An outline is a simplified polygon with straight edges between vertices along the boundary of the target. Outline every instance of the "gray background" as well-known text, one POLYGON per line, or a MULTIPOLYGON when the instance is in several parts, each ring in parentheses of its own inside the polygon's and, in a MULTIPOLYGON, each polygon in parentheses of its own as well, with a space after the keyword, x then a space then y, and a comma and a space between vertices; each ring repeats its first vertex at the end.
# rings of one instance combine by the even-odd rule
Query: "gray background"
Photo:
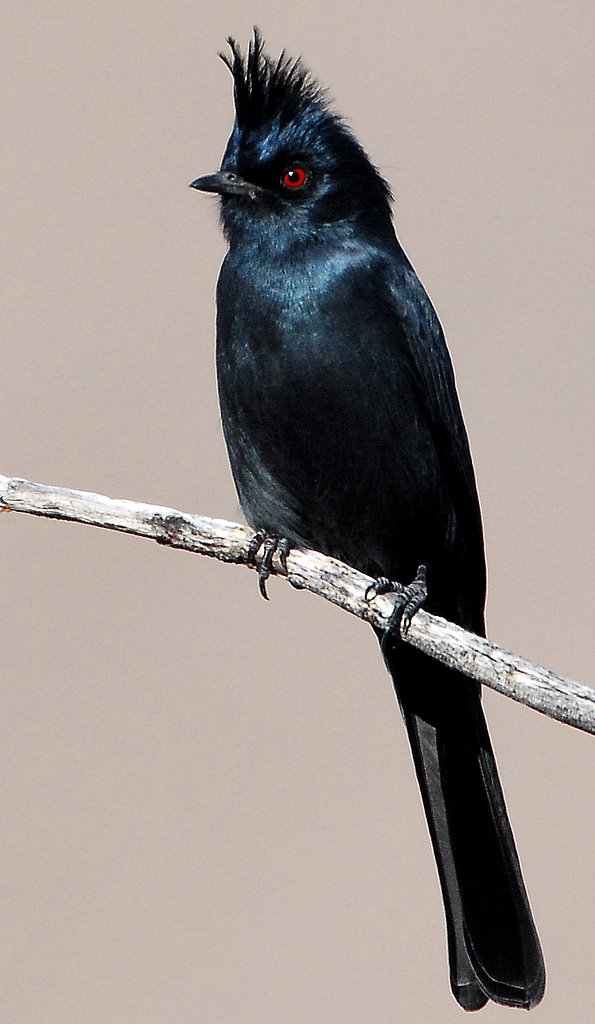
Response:
MULTIPOLYGON (((187 182, 216 168, 232 123, 231 80, 215 55, 230 32, 246 43, 253 22, 260 24, 271 52, 302 53, 395 189, 399 235, 438 307, 453 353, 482 495, 490 570, 489 625, 493 640, 586 683, 593 680, 593 227, 594 7, 589 1, 411 2, 239 3, 10 3, 2 3, 2 333, 1 472, 236 519, 239 515, 220 431, 213 366, 214 283, 224 250, 214 200, 188 190, 187 182)), ((449 994, 439 887, 399 714, 373 637, 365 625, 275 581, 268 606, 258 598, 254 574, 89 528, 6 514, 0 518, 3 717, 2 1017, 13 1024, 193 1022, 391 1024, 396 1021, 453 1022, 464 1018, 449 994)), ((595 741, 489 693, 485 702, 549 971, 548 993, 532 1022, 591 1022, 594 1002, 595 741)), ((516 1011, 490 1006, 481 1021, 514 1020, 516 1011)))

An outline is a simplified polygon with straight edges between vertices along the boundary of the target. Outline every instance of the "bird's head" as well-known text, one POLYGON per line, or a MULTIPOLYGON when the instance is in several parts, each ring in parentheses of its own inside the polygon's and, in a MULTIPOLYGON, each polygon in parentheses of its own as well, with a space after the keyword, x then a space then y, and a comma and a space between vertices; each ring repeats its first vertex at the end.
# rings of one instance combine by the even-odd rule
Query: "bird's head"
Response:
POLYGON ((256 28, 246 57, 232 38, 228 40, 232 55, 220 55, 233 75, 236 119, 219 171, 192 181, 192 187, 221 195, 223 229, 231 242, 256 228, 290 231, 292 235, 304 238, 321 236, 330 227, 383 237, 391 234, 390 189, 342 119, 330 109, 324 94, 301 61, 288 58, 283 52, 276 62, 264 54, 262 38, 256 28))

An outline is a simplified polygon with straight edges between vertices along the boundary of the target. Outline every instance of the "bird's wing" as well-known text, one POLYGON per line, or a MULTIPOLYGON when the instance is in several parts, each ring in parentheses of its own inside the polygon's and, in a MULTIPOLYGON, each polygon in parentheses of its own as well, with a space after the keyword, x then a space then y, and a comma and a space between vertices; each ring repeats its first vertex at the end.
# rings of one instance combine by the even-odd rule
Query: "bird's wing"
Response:
MULTIPOLYGON (((410 370, 419 405, 423 410, 450 492, 455 513, 459 521, 469 549, 471 563, 476 566, 475 579, 478 603, 483 606, 485 590, 485 567, 481 515, 473 465, 466 429, 458 398, 453 368, 440 323, 432 305, 413 269, 408 266, 392 278, 390 292, 391 302, 399 324, 400 343, 405 345, 410 361, 410 370)), ((482 625, 481 618, 473 627, 479 631, 482 625)))

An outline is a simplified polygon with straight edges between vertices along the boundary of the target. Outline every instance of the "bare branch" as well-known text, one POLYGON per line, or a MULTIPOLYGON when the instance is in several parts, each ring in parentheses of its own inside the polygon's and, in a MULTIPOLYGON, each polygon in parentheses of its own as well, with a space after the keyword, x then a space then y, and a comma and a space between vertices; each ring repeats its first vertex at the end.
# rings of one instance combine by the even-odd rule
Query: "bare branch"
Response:
MULTIPOLYGON (((246 527, 209 517, 187 514, 168 507, 150 505, 0 476, 0 510, 9 510, 92 525, 146 537, 163 544, 239 564, 248 565, 248 547, 253 535, 246 527)), ((405 639, 414 646, 482 683, 550 717, 595 735, 595 690, 555 674, 421 609, 414 617, 405 639)), ((318 552, 293 549, 287 558, 288 580, 295 587, 311 591, 381 629, 385 627, 396 599, 393 595, 383 595, 368 603, 364 595, 372 579, 355 570, 318 552)), ((278 564, 277 573, 284 574, 278 564)))

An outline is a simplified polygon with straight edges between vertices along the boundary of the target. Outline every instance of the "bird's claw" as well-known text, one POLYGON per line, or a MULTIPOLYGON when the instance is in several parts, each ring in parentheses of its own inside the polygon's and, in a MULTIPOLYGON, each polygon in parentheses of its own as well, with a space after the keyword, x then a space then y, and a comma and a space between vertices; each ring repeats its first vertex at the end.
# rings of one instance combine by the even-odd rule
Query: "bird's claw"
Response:
POLYGON ((423 605, 427 598, 427 569, 426 565, 420 565, 413 581, 405 586, 386 577, 380 577, 367 587, 365 594, 365 600, 369 602, 378 596, 388 593, 395 593, 398 598, 388 620, 381 643, 383 649, 389 636, 403 637, 407 634, 413 617, 423 605))
POLYGON ((364 597, 365 601, 369 603, 377 597, 386 593, 401 593, 404 588, 401 584, 395 581, 391 581, 388 577, 377 577, 366 589, 364 597))
POLYGON ((266 585, 268 579, 274 571, 273 561, 276 554, 284 574, 287 574, 287 558, 290 548, 290 544, 287 538, 267 534, 263 531, 256 531, 249 545, 247 557, 248 562, 257 566, 259 590, 263 598, 268 600, 266 585))

